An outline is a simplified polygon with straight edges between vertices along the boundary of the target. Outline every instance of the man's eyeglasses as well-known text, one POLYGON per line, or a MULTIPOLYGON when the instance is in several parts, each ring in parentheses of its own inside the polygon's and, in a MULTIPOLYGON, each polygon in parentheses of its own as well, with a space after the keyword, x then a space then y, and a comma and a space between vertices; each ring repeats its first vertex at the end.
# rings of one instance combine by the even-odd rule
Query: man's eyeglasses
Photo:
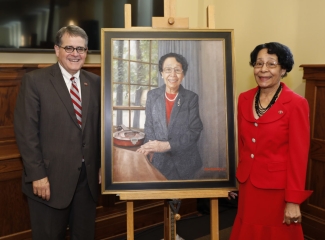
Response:
POLYGON ((166 73, 172 73, 173 69, 176 74, 180 74, 184 71, 180 68, 177 68, 167 67, 163 69, 163 72, 166 73))
POLYGON ((82 47, 78 47, 74 48, 73 46, 64 46, 66 47, 57 46, 64 49, 67 53, 71 53, 74 52, 75 49, 77 52, 77 53, 82 54, 87 51, 87 48, 82 47))
POLYGON ((255 68, 262 68, 264 65, 265 64, 267 68, 275 68, 278 66, 276 65, 280 65, 278 63, 271 61, 265 62, 265 63, 261 61, 258 61, 254 63, 253 66, 255 68))

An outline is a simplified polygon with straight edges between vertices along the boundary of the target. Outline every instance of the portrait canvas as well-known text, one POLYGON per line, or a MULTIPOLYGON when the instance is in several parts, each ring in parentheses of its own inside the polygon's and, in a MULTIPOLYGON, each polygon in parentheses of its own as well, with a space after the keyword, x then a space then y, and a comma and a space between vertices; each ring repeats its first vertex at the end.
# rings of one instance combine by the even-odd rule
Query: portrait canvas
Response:
POLYGON ((155 190, 182 190, 226 188, 233 188, 237 185, 235 179, 236 157, 236 134, 234 81, 233 30, 200 30, 108 29, 102 29, 102 156, 102 169, 104 170, 102 188, 103 193, 116 193, 128 191, 155 190), (180 131, 179 142, 184 142, 184 134, 193 138, 192 132, 197 130, 188 126, 186 116, 192 119, 193 114, 184 112, 189 110, 182 106, 195 100, 196 113, 193 119, 200 118, 203 127, 198 130, 192 145, 182 150, 176 149, 177 155, 173 151, 164 153, 163 161, 169 161, 170 166, 179 161, 190 164, 193 148, 197 149, 197 153, 200 159, 200 165, 195 165, 195 174, 189 178, 171 179, 161 170, 156 162, 155 153, 147 155, 137 151, 144 144, 150 140, 151 133, 165 130, 176 139, 180 131), (159 61, 162 56, 171 53, 181 55, 186 59, 188 67, 181 84, 184 89, 191 94, 176 97, 172 112, 173 121, 166 125, 165 117, 165 104, 157 105, 155 100, 150 102, 150 91, 157 92, 164 88, 165 82, 159 69, 159 61), (152 117, 153 112, 159 116, 152 117), (173 124, 174 128, 169 130, 173 124))

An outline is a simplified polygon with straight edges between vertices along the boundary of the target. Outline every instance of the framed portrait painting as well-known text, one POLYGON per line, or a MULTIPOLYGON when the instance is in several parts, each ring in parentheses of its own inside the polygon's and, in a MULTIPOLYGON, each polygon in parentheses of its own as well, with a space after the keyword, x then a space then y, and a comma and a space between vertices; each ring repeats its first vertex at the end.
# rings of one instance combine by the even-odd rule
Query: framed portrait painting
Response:
POLYGON ((233 30, 169 30, 146 28, 130 29, 102 29, 101 37, 102 69, 102 165, 103 172, 102 192, 107 194, 131 191, 163 190, 174 190, 191 191, 195 189, 232 189, 236 187, 235 173, 236 163, 236 137, 234 71, 233 30))

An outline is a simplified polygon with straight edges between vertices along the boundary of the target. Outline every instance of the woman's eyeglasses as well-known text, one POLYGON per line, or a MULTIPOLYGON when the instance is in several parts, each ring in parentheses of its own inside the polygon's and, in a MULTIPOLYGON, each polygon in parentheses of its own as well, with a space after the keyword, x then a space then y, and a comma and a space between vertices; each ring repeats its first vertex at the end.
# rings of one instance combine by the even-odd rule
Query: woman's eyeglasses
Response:
POLYGON ((271 61, 265 62, 265 63, 261 61, 258 61, 254 63, 253 66, 255 68, 262 68, 264 65, 265 64, 267 68, 275 68, 278 66, 276 65, 280 65, 278 63, 271 61))
POLYGON ((175 68, 167 67, 163 69, 163 72, 166 73, 172 73, 173 69, 176 74, 180 74, 184 71, 180 68, 175 68))

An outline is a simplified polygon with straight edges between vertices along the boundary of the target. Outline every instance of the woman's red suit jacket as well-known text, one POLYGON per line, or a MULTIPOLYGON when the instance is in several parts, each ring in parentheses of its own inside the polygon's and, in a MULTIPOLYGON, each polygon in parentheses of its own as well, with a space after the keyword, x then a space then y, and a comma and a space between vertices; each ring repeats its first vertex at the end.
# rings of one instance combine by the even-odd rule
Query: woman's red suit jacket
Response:
POLYGON ((238 101, 238 141, 239 161, 236 175, 237 179, 240 183, 244 183, 249 178, 254 186, 263 189, 285 189, 285 201, 301 204, 313 191, 306 191, 305 186, 306 172, 310 140, 309 109, 306 99, 296 94, 292 91, 283 83, 281 83, 283 88, 279 97, 275 103, 263 116, 258 119, 254 119, 253 110, 254 98, 258 88, 257 87, 241 94, 238 101))

